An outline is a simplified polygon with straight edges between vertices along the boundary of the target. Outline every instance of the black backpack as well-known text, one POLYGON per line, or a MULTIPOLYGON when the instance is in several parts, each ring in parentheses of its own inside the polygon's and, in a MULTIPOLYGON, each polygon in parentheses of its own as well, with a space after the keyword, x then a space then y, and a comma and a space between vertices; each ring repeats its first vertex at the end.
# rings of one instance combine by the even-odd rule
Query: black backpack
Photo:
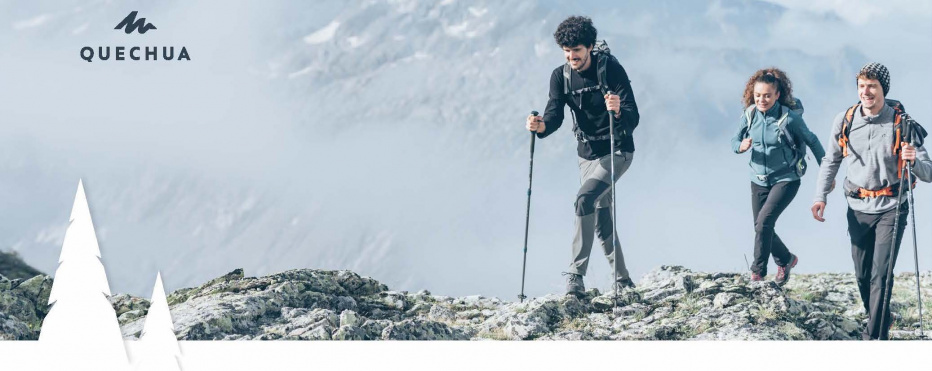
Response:
MULTIPOLYGON (((616 58, 611 53, 610 49, 604 40, 595 41, 592 52, 592 58, 594 56, 597 70, 598 85, 570 91, 572 72, 569 63, 563 65, 564 88, 564 96, 567 97, 581 95, 588 92, 598 91, 605 95, 610 89, 607 80, 607 67, 610 61, 620 64, 616 58)), ((596 136, 585 134, 578 126, 575 113, 571 108, 571 115, 573 119, 573 131, 577 140, 584 143, 590 141, 606 140, 610 138, 610 134, 596 136)))

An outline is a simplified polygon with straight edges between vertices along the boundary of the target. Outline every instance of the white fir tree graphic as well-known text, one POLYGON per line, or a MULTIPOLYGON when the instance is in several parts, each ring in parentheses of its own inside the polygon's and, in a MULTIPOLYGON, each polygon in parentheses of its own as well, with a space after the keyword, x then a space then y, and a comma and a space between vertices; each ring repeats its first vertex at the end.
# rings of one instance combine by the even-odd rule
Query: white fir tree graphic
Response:
POLYGON ((127 354, 116 314, 109 300, 111 294, 107 277, 100 259, 101 256, 86 197, 83 182, 79 181, 78 187, 55 276, 49 299, 50 311, 43 321, 39 340, 50 357, 45 360, 69 369, 122 370, 128 368, 127 354))
POLYGON ((141 336, 137 343, 138 356, 134 355, 135 369, 141 371, 181 371, 180 362, 181 355, 167 301, 160 273, 158 273, 152 294, 150 304, 141 336))

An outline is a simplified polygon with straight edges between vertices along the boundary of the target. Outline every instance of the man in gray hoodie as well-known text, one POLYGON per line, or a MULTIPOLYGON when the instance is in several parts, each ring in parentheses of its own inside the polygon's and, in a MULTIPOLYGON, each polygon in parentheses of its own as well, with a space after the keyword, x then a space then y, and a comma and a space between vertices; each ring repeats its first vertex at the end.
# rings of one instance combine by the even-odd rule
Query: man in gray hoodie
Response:
POLYGON ((914 175, 925 182, 932 182, 932 161, 925 149, 904 143, 899 131, 905 121, 898 120, 899 113, 884 100, 890 89, 890 76, 886 67, 877 63, 870 63, 862 68, 857 76, 860 103, 835 117, 832 129, 832 141, 821 164, 814 204, 811 209, 815 219, 822 222, 826 204, 826 197, 834 188, 836 175, 843 160, 848 164, 844 188, 848 205, 847 218, 856 278, 864 308, 869 318, 867 327, 863 334, 863 339, 887 339, 891 318, 882 318, 883 305, 886 295, 890 250, 894 250, 894 263, 905 230, 908 212, 906 197, 902 197, 902 204, 896 205, 900 181, 900 163, 907 160, 913 167, 914 175), (894 247, 892 241, 895 232, 897 237, 894 247), (897 223, 897 206, 901 212, 897 223))

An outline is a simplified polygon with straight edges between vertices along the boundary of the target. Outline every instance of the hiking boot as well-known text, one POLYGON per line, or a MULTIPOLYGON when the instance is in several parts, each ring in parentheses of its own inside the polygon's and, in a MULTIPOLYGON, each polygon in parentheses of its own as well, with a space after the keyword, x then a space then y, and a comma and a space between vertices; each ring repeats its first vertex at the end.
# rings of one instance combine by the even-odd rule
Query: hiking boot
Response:
POLYGON ((582 296, 585 292, 585 289, 583 280, 583 276, 577 274, 571 273, 564 273, 567 277, 567 281, 566 290, 568 295, 582 296))
POLYGON ((611 289, 612 289, 613 293, 617 290, 619 292, 623 291, 624 289, 628 288, 632 289, 635 288, 635 284, 633 282, 630 278, 626 278, 624 279, 620 279, 616 281, 613 285, 611 289))
POLYGON ((758 282, 763 280, 763 277, 758 273, 752 272, 751 275, 751 279, 749 279, 753 282, 758 282))
POLYGON ((790 277, 790 272, 792 268, 798 263, 798 258, 795 254, 791 254, 792 257, 790 263, 785 266, 778 267, 778 270, 774 281, 781 286, 787 283, 790 277))

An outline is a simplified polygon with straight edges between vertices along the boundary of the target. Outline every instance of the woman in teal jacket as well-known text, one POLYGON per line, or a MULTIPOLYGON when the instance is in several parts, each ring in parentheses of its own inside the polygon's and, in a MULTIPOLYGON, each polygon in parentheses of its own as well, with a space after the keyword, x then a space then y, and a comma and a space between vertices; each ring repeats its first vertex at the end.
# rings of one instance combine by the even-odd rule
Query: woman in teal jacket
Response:
POLYGON ((775 281, 782 285, 788 281, 790 270, 798 263, 798 257, 791 253, 774 231, 776 220, 794 198, 800 185, 800 178, 806 170, 805 160, 806 146, 810 148, 820 164, 825 152, 817 137, 809 130, 801 116, 803 111, 801 101, 792 97, 792 84, 783 71, 775 68, 758 70, 747 82, 743 100, 745 109, 738 132, 732 140, 732 148, 735 153, 743 153, 751 149, 750 165, 751 173, 752 208, 755 228, 754 261, 751 267, 751 281, 761 281, 766 275, 771 253, 778 268, 775 281))

